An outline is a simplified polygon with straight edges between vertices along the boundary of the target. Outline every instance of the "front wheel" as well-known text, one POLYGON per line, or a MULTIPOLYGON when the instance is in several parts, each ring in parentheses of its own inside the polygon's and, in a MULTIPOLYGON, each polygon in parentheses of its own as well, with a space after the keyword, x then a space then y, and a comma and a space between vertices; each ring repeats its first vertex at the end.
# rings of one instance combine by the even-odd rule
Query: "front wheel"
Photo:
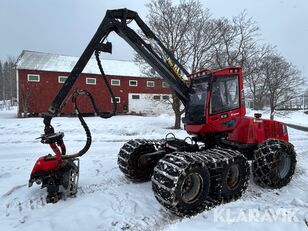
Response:
POLYGON ((253 176, 255 183, 262 187, 275 188, 280 188, 286 186, 290 181, 294 173, 296 165, 296 154, 294 150, 294 146, 287 142, 279 140, 273 139, 269 139, 262 143, 254 153, 254 159, 252 163, 252 170, 253 176))
POLYGON ((150 162, 146 163, 142 163, 139 161, 141 156, 147 153, 150 153, 156 151, 156 146, 158 145, 155 141, 151 141, 142 139, 138 139, 134 140, 131 140, 124 144, 120 151, 118 155, 118 165, 120 169, 124 174, 128 178, 133 181, 138 182, 142 182, 150 180, 152 173, 156 163, 150 162))

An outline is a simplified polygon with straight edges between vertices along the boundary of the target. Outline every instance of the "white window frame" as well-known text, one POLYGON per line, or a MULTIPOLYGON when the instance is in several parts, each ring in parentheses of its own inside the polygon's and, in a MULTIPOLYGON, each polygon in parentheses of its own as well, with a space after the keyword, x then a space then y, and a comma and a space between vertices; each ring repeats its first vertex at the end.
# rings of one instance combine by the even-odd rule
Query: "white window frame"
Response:
POLYGON ((147 87, 155 87, 155 81, 147 81, 147 87), (149 86, 149 83, 153 83, 153 86, 149 86))
POLYGON ((136 80, 129 80, 129 86, 136 87, 138 86, 138 81, 136 80), (136 85, 132 85, 131 82, 136 82, 136 85))
POLYGON ((96 78, 90 77, 86 77, 86 84, 89 85, 96 85, 96 78), (94 83, 89 83, 88 80, 94 80, 94 83))
POLYGON ((58 76, 58 83, 63 83, 61 84, 65 83, 68 77, 69 76, 58 76), (61 78, 65 78, 65 81, 63 82, 60 81, 61 78))
POLYGON ((121 80, 119 79, 111 79, 111 85, 114 86, 120 86, 121 84, 121 80), (117 81, 120 83, 117 84, 113 83, 113 81, 117 81))
MULTIPOLYGON (((117 99, 117 104, 121 103, 121 97, 115 97, 116 101, 117 99)), ((111 97, 111 103, 113 103, 113 99, 111 97)))
POLYGON ((168 88, 169 86, 167 82, 163 81, 162 84, 163 89, 164 88, 168 88))
POLYGON ((40 75, 38 74, 27 74, 27 81, 30 82, 40 82, 40 75), (38 77, 38 80, 30 80, 29 78, 30 76, 34 76, 38 77))

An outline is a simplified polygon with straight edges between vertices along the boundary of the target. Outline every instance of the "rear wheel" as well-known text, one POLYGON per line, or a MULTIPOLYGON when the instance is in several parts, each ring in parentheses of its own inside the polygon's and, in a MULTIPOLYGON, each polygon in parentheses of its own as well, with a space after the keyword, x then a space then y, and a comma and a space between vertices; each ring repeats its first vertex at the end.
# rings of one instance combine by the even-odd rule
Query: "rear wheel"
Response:
POLYGON ((296 154, 293 145, 287 142, 279 140, 272 139, 268 139, 262 144, 257 149, 254 154, 254 159, 252 165, 252 171, 255 183, 262 187, 277 188, 281 188, 289 183, 294 173, 296 165, 296 154))
POLYGON ((247 160, 240 152, 228 149, 214 149, 215 152, 223 157, 216 168, 215 168, 210 172, 212 181, 212 188, 211 193, 213 198, 219 199, 224 202, 228 202, 240 198, 243 193, 247 188, 250 174, 249 164, 247 160))
POLYGON ((139 160, 142 155, 156 151, 156 147, 158 144, 158 142, 147 140, 137 139, 135 140, 131 140, 124 144, 120 151, 118 155, 118 165, 120 169, 124 174, 125 176, 134 181, 138 182, 142 182, 150 180, 152 173, 156 163, 151 162, 145 163, 141 163, 139 160))
POLYGON ((210 177, 208 169, 199 158, 195 158, 192 153, 180 153, 172 153, 167 155, 159 161, 154 170, 152 178, 152 186, 156 199, 164 206, 174 213, 180 216, 188 216, 196 214, 212 206, 209 200, 208 202, 209 197, 210 177))

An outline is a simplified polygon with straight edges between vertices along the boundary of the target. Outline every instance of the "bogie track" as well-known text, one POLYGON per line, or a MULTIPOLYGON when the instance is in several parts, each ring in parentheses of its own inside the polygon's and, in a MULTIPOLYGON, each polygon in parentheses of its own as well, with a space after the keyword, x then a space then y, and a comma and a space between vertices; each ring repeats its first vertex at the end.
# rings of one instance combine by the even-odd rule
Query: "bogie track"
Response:
MULTIPOLYGON (((232 149, 219 147, 201 150, 195 145, 185 145, 185 141, 176 139, 156 140, 150 140, 138 139, 136 140, 131 140, 123 145, 118 156, 118 164, 122 172, 130 179, 134 181, 143 181, 152 180, 152 187, 155 196, 158 202, 175 214, 179 216, 190 216, 211 208, 222 203, 225 203, 239 199, 247 188, 250 175, 250 166, 247 159, 241 152, 232 149), (139 161, 143 155, 150 155, 157 153, 161 156, 157 156, 145 166, 140 165, 139 161), (171 151, 170 147, 174 147, 171 151)), ((252 163, 252 171, 254 179, 258 185, 264 187, 279 188, 285 186, 290 181, 295 169, 296 157, 293 146, 287 142, 270 139, 258 146, 254 153, 254 159, 252 163)))
POLYGON ((239 152, 227 149, 217 148, 196 152, 175 152, 167 155, 159 161, 154 170, 152 178, 152 186, 156 199, 164 206, 174 213, 180 216, 194 215, 200 212, 211 208, 221 203, 236 199, 240 197, 247 187, 249 176, 249 166, 246 158, 239 152))

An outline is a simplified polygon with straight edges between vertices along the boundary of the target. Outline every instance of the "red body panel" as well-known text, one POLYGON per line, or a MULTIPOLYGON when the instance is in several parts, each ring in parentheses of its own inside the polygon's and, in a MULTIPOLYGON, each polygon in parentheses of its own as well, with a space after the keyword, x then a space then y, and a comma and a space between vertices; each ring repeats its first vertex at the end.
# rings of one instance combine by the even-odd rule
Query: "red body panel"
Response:
POLYGON ((240 118, 242 113, 242 109, 238 109, 234 110, 209 116, 207 116, 206 123, 207 124, 195 125, 185 125, 185 129, 188 133, 195 134, 201 134, 216 133, 228 131, 232 131, 236 126, 236 123, 233 124, 228 121, 232 121, 231 120, 236 122, 240 118))
POLYGON ((59 160, 58 159, 52 160, 45 160, 45 156, 41 156, 36 162, 31 173, 31 175, 32 175, 39 171, 46 172, 54 171, 59 169, 61 165, 59 160))
POLYGON ((259 144, 264 142, 265 140, 270 138, 288 141, 288 136, 285 124, 280 122, 271 120, 256 118, 248 117, 244 116, 244 117, 239 118, 238 122, 234 130, 229 135, 226 140, 234 141, 243 144, 259 144))
MULTIPOLYGON (((48 172, 57 170, 61 167, 62 161, 62 154, 58 147, 56 143, 54 143, 50 144, 50 146, 55 153, 56 159, 52 159, 46 160, 46 156, 43 156, 38 159, 35 164, 31 173, 31 175, 35 174, 37 171, 48 172)), ((63 146, 65 145, 63 144, 62 144, 63 146)))

